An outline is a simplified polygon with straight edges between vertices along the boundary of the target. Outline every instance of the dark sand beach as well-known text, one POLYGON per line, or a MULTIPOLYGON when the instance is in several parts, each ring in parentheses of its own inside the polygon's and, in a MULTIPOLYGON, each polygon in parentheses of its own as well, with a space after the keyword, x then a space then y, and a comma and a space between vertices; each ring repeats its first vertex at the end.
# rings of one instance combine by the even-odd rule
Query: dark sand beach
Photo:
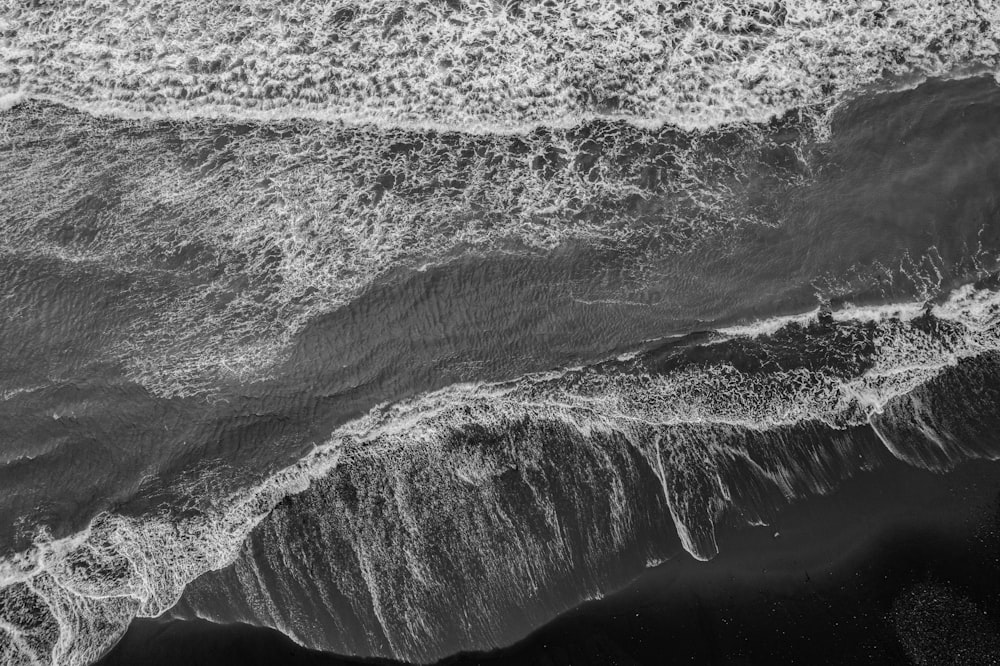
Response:
MULTIPOLYGON (((456 655, 439 663, 449 665, 500 664, 724 664, 1000 664, 1000 555, 1000 464, 975 462, 943 476, 899 464, 860 476, 829 495, 798 502, 782 511, 773 525, 728 530, 720 534, 721 555, 708 563, 696 562, 684 553, 645 572, 624 589, 570 611, 516 645, 493 652, 456 655)), ((138 620, 101 665, 144 663, 152 665, 295 664, 325 666, 397 662, 351 659, 304 649, 276 631, 239 625, 223 626, 201 621, 138 620)))

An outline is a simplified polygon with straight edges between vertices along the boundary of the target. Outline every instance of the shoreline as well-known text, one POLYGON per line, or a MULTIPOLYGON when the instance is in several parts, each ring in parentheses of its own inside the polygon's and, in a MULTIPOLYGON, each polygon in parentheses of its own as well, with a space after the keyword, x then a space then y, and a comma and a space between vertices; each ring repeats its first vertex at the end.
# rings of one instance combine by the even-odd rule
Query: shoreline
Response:
MULTIPOLYGON (((975 462, 943 475, 914 469, 900 462, 854 478, 830 495, 806 499, 784 508, 769 527, 729 528, 719 535, 721 555, 703 564, 682 554, 645 571, 621 590, 571 609, 514 645, 492 651, 453 655, 438 662, 443 665, 544 663, 548 664, 661 663, 666 654, 675 663, 720 664, 817 663, 909 664, 928 646, 915 645, 907 630, 929 613, 940 633, 933 645, 960 644, 980 651, 985 664, 1000 652, 974 625, 950 626, 943 620, 975 609, 992 618, 1000 618, 1000 581, 992 582, 999 567, 994 556, 1000 545, 1000 463, 975 462)), ((298 646, 277 631, 240 625, 217 625, 204 621, 136 620, 120 642, 98 665, 134 664, 137 658, 152 666, 185 662, 205 665, 275 663, 323 665, 404 663, 329 655, 298 646)))

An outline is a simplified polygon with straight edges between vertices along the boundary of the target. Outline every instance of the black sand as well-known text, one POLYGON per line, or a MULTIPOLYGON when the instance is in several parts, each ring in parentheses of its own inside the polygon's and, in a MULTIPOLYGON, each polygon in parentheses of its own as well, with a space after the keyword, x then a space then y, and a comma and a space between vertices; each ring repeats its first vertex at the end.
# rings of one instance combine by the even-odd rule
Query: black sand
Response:
MULTIPOLYGON (((443 661, 448 664, 858 664, 1000 664, 1000 465, 978 462, 941 476, 898 465, 855 479, 830 496, 803 501, 782 512, 774 526, 736 529, 720 536, 721 555, 709 563, 697 563, 684 554, 653 569, 616 594, 582 605, 514 646, 490 653, 459 655, 443 661)), ((305 650, 273 630, 195 622, 136 621, 124 639, 100 664, 168 665, 388 663, 348 659, 305 650)))

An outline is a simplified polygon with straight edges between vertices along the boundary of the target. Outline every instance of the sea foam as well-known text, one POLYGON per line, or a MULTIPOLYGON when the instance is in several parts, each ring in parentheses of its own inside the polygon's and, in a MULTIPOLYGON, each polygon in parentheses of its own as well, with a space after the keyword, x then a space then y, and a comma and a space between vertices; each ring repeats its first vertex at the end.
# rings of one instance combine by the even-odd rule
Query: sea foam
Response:
POLYGON ((801 106, 832 103, 844 94, 890 75, 940 75, 971 64, 995 69, 1000 51, 1000 11, 992 2, 811 0, 748 0, 608 2, 591 0, 532 1, 378 2, 182 2, 169 5, 150 0, 125 4, 101 0, 15 4, 2 13, 0 48, 0 92, 58 101, 97 113, 123 116, 183 119, 200 116, 275 120, 292 118, 471 132, 522 132, 538 126, 568 127, 590 118, 619 118, 643 125, 668 123, 681 128, 700 129, 736 122, 762 122, 801 106))
MULTIPOLYGON (((463 252, 494 253, 513 239, 529 251, 546 252, 571 239, 622 249, 656 225, 666 247, 681 249, 754 220, 728 207, 741 174, 754 172, 763 123, 794 109, 827 108, 885 75, 944 75, 966 66, 998 67, 1000 6, 983 2, 582 2, 187 3, 70 1, 9 4, 0 11, 0 136, 4 151, 0 252, 5 270, 24 259, 127 276, 154 297, 141 304, 109 347, 133 378, 163 396, 196 392, 228 372, 241 381, 261 376, 309 319, 350 301, 393 267, 426 268, 463 252), (709 159, 696 130, 721 127, 735 135, 744 159, 709 159), (592 149, 577 128, 597 118, 609 130, 592 149), (663 177, 636 168, 636 144, 649 147, 642 160, 663 177)), ((743 464, 787 498, 834 488, 851 445, 841 442, 826 452, 785 441, 772 460, 731 444, 732 439, 810 424, 837 431, 869 428, 893 455, 919 466, 943 470, 963 459, 998 455, 945 432, 927 384, 998 350, 996 292, 966 288, 926 317, 920 305, 839 312, 834 321, 872 323, 863 372, 847 376, 820 365, 759 374, 719 362, 651 373, 642 354, 622 358, 623 367, 587 367, 496 384, 459 385, 375 410, 333 432, 327 445, 255 488, 216 501, 198 515, 97 516, 85 532, 59 541, 39 533, 35 549, 6 558, 0 567, 0 664, 87 664, 113 645, 135 615, 155 616, 172 608, 192 581, 214 571, 237 571, 233 594, 261 602, 251 620, 271 623, 302 643, 323 646, 308 624, 274 604, 262 578, 247 539, 282 534, 294 500, 336 489, 338 471, 372 470, 371 484, 391 491, 404 516, 378 528, 402 533, 359 532, 349 545, 367 564, 351 585, 351 602, 374 613, 356 648, 385 656, 429 658, 449 616, 431 612, 448 581, 443 563, 426 558, 412 497, 421 490, 466 488, 431 509, 463 528, 441 536, 477 547, 467 510, 497 500, 503 474, 543 466, 545 451, 531 424, 554 424, 596 470, 613 458, 654 479, 661 492, 650 506, 670 516, 682 545, 701 560, 716 553, 715 521, 742 501, 726 470, 743 464), (453 445, 456 437, 475 428, 526 433, 529 458, 453 445), (440 486, 406 485, 423 460, 448 462, 433 468, 440 486)), ((554 576, 581 566, 546 490, 536 483, 540 523, 562 538, 528 540, 484 569, 512 603, 551 584, 554 576)), ((607 467, 607 520, 587 531, 586 569, 629 546, 633 524, 625 478, 607 467)), ((724 332, 727 338, 770 335, 789 326, 785 321, 724 332)), ((493 610, 485 589, 473 616, 483 623, 493 610)), ((597 595, 608 581, 592 577, 581 595, 597 595)), ((494 525, 512 525, 510 517, 483 509, 494 525)), ((287 556, 283 543, 273 542, 267 556, 287 556)))
MULTIPOLYGON (((106 331, 103 352, 127 367, 131 378, 160 395, 191 394, 223 381, 250 381, 261 378, 309 321, 351 302, 374 284, 459 259, 508 252, 540 257, 571 243, 617 251, 643 265, 636 247, 658 254, 684 250, 737 227, 772 224, 742 206, 755 174, 766 168, 768 150, 787 150, 759 127, 729 129, 724 155, 712 139, 670 129, 646 131, 614 123, 583 125, 567 130, 540 130, 527 136, 483 136, 297 122, 288 124, 249 124, 204 120, 180 123, 99 119, 55 105, 28 101, 0 113, 0 166, 9 184, 0 194, 0 247, 12 284, 21 279, 17 266, 44 264, 61 274, 85 274, 94 285, 129 283, 126 293, 110 299, 123 322, 116 332, 106 331)), ((774 188, 791 187, 803 177, 795 170, 781 170, 767 181, 774 188)), ((31 303, 21 299, 15 306, 32 322, 31 303)), ((811 131, 804 121, 795 134, 806 141, 811 131)))
MULTIPOLYGON (((848 376, 822 363, 766 372, 743 370, 724 362, 686 364, 668 372, 655 372, 645 356, 502 383, 457 385, 403 402, 380 407, 336 430, 326 445, 254 488, 217 501, 199 515, 129 517, 103 513, 84 533, 55 542, 40 535, 35 549, 3 562, 3 663, 86 664, 115 642, 134 615, 155 616, 171 608, 194 578, 232 566, 255 566, 244 542, 263 524, 264 536, 277 530, 270 515, 289 498, 312 492, 329 493, 342 477, 377 485, 354 492, 371 493, 388 481, 404 511, 425 512, 420 497, 434 503, 436 515, 460 526, 472 497, 489 498, 507 470, 525 470, 545 459, 545 439, 511 440, 509 453, 460 443, 476 432, 541 434, 553 426, 573 439, 580 452, 612 445, 635 454, 590 453, 581 474, 607 456, 641 466, 662 488, 659 501, 672 518, 683 547, 702 560, 715 554, 714 522, 726 511, 744 511, 751 522, 761 519, 734 484, 729 465, 750 465, 785 499, 835 488, 852 447, 842 443, 828 450, 786 445, 761 449, 728 440, 809 424, 837 431, 872 427, 893 455, 923 468, 946 469, 969 457, 998 457, 1000 451, 960 442, 935 428, 933 417, 914 396, 937 377, 969 361, 1000 351, 1000 293, 967 287, 955 291, 931 316, 906 305, 860 311, 858 322, 843 316, 826 335, 839 336, 839 326, 863 326, 867 370, 848 376), (425 488, 412 473, 430 459, 435 471, 425 488), (924 433, 921 445, 905 434, 912 422, 924 433), (468 490, 450 499, 439 494, 455 484, 468 490)), ((444 589, 435 584, 449 558, 423 562, 406 540, 424 533, 419 520, 410 527, 405 514, 377 529, 411 530, 401 541, 366 543, 365 530, 351 538, 367 553, 368 576, 352 594, 405 611, 403 625, 391 612, 376 621, 386 641, 380 655, 425 659, 436 653, 420 641, 441 631, 419 591, 444 589), (380 571, 408 553, 411 579, 380 571), (390 596, 395 587, 407 590, 405 598, 390 596)), ((578 566, 572 550, 546 554, 541 541, 510 561, 516 571, 500 566, 487 579, 502 585, 507 600, 548 585, 546 576, 578 566), (534 584, 523 577, 536 570, 534 584)), ((242 619, 273 624, 304 644, 330 648, 304 624, 291 620, 256 582, 255 616, 242 619)), ((603 561, 634 541, 629 515, 622 514, 619 528, 591 543, 590 562, 603 561)), ((609 468, 605 479, 622 499, 608 506, 612 514, 629 506, 627 485, 609 468)), ((324 543, 296 542, 290 535, 274 556, 293 566, 282 548, 325 549, 324 543)), ((583 508, 553 505, 550 521, 583 508)), ((438 534, 437 538, 475 539, 475 534, 438 534)), ((582 593, 599 594, 600 576, 582 593)), ((862 344, 849 335, 835 345, 862 344)), ((794 323, 785 328, 795 335, 802 326, 794 323)), ((646 552, 641 561, 666 555, 646 552)), ((354 647, 362 653, 378 643, 354 647)), ((250 592, 239 584, 236 596, 250 592)))

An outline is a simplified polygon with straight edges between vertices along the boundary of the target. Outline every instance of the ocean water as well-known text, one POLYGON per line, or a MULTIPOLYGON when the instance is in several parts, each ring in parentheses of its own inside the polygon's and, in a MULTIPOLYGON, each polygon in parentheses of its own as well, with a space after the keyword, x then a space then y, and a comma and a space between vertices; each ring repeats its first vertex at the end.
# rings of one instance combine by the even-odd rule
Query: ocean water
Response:
POLYGON ((0 6, 0 517, 0 664, 91 664, 113 647, 137 617, 269 626, 304 647, 343 655, 423 662, 510 645, 570 608, 624 586, 648 567, 679 556, 707 562, 726 550, 719 530, 775 522, 790 505, 898 463, 938 473, 1000 456, 1000 9, 992 2, 619 2, 121 3, 80 0, 0 6))

